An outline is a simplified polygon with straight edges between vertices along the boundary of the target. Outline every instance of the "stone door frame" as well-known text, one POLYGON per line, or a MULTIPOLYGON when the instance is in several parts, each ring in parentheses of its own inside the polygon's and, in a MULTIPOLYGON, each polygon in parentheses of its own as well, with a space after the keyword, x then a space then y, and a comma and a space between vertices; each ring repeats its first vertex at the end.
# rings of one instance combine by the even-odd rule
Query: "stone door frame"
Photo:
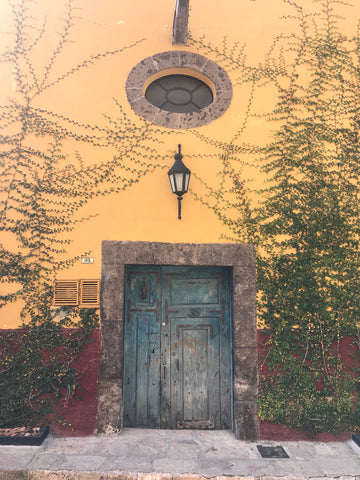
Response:
POLYGON ((103 433, 121 429, 123 421, 123 410, 122 406, 123 394, 122 384, 123 380, 123 333, 125 274, 125 265, 166 265, 189 266, 217 266, 232 267, 232 354, 233 362, 232 429, 236 437, 242 440, 257 441, 259 434, 259 426, 257 410, 258 377, 257 354, 255 259, 253 246, 240 244, 198 244, 143 242, 103 241, 102 249, 101 299, 100 303, 101 321, 101 351, 98 394, 97 433, 103 433))

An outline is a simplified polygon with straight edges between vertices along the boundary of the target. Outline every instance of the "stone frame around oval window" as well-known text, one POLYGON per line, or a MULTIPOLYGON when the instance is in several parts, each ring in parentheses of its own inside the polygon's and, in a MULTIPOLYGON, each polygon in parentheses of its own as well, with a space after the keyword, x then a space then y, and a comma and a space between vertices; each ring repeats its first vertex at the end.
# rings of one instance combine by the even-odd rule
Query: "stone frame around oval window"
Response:
POLYGON ((154 55, 143 60, 132 69, 126 81, 126 92, 128 100, 133 110, 140 116, 156 125, 176 129, 189 129, 208 124, 223 115, 231 103, 233 90, 230 79, 224 69, 212 61, 196 53, 181 51, 169 51, 154 55), (169 112, 152 105, 145 97, 145 87, 156 78, 162 77, 162 71, 165 75, 175 69, 180 74, 182 73, 200 78, 207 83, 214 93, 214 99, 212 103, 198 112, 182 113, 169 112))

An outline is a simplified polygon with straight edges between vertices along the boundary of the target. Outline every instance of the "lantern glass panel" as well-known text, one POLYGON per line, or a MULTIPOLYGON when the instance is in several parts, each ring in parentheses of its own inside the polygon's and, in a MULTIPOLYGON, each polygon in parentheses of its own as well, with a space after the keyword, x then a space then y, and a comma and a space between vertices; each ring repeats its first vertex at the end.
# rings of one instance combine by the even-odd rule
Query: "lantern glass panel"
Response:
POLYGON ((185 176, 185 180, 184 191, 187 192, 189 183, 190 175, 191 174, 186 173, 185 176))
POLYGON ((174 179, 174 175, 172 174, 170 175, 169 176, 169 177, 171 185, 172 192, 175 193, 176 191, 174 179))
POLYGON ((183 192, 183 180, 184 174, 182 173, 175 173, 175 177, 176 191, 179 192, 183 192))

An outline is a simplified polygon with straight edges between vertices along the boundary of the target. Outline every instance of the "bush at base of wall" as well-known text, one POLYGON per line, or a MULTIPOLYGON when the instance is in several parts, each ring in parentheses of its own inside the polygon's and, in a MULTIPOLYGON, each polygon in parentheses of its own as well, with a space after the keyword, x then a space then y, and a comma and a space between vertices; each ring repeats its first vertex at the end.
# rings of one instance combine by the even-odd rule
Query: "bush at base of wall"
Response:
POLYGON ((92 322, 92 313, 84 312, 81 328, 63 328, 56 322, 33 323, 18 330, 0 330, 0 428, 7 428, 51 425, 54 432, 61 431, 61 425, 67 426, 66 434, 89 434, 94 431, 96 414, 96 396, 99 360, 99 331, 93 328, 97 325, 92 322), (86 412, 85 418, 82 422, 82 412, 86 412))
MULTIPOLYGON (((269 330, 258 333, 258 344, 260 372, 260 390, 258 398, 259 414, 263 422, 280 424, 293 430, 306 432, 311 438, 316 438, 320 434, 329 433, 338 435, 347 430, 359 430, 360 406, 358 401, 359 383, 359 345, 357 337, 333 337, 330 332, 329 338, 322 337, 320 341, 314 334, 306 345, 296 329, 291 337, 281 338, 269 330)), ((263 432, 273 435, 268 427, 263 426, 263 432)))

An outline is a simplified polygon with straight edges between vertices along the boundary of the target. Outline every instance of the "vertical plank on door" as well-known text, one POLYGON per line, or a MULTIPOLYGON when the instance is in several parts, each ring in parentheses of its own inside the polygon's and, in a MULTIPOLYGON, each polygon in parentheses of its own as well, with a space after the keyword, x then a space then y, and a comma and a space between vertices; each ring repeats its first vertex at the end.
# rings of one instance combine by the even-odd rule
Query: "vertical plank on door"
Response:
POLYGON ((134 267, 128 269, 127 275, 126 298, 127 297, 124 342, 124 426, 158 428, 160 415, 159 407, 160 390, 159 367, 160 341, 159 294, 159 284, 160 277, 159 272, 150 271, 146 268, 140 269, 134 267))

